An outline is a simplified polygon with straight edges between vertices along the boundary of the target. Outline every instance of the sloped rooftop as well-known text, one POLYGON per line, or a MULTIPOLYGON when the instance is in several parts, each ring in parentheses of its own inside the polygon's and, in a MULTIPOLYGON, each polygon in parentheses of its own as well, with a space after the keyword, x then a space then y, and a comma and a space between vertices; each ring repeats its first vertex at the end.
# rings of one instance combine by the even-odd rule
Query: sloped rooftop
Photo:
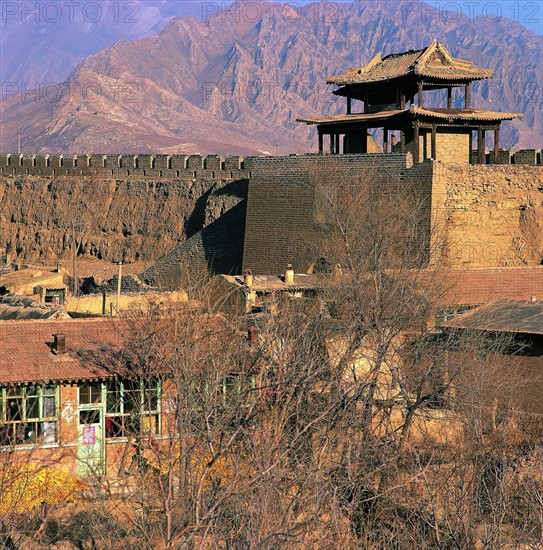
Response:
POLYGON ((112 319, 100 319, 0 321, 0 384, 13 385, 29 383, 74 382, 80 380, 102 379, 114 376, 111 370, 104 367, 100 360, 105 354, 121 348, 122 337, 116 328, 117 322, 112 319), (57 355, 52 352, 53 334, 64 334, 66 338, 66 353, 57 355))
POLYGON ((543 301, 521 301, 499 300, 492 303, 483 305, 464 314, 442 323, 442 327, 473 329, 489 331, 519 333, 543 335, 543 301))
POLYGON ((479 67, 469 61, 454 58, 442 43, 435 41, 426 48, 388 55, 382 58, 380 52, 366 65, 352 69, 341 75, 327 77, 327 84, 343 85, 385 82, 394 79, 411 76, 419 76, 445 80, 477 80, 493 77, 493 70, 479 67))

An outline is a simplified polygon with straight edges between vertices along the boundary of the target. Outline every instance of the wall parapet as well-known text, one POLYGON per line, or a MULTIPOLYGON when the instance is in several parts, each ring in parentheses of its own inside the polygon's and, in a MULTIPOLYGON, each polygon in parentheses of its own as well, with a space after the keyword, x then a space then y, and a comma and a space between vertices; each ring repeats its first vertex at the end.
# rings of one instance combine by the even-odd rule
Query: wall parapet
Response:
MULTIPOLYGON (((494 153, 490 152, 485 155, 485 164, 512 164, 533 165, 538 166, 543 164, 543 160, 542 149, 525 149, 514 152, 506 149, 499 149, 497 162, 494 161, 494 153)), ((471 150, 471 164, 477 164, 477 150, 471 150)))
POLYGON ((217 155, 161 155, 139 154, 132 155, 110 154, 77 155, 47 154, 17 154, 1 153, 0 158, 0 175, 56 176, 123 177, 182 179, 204 178, 209 179, 240 179, 249 177, 250 159, 240 156, 224 157, 217 155))

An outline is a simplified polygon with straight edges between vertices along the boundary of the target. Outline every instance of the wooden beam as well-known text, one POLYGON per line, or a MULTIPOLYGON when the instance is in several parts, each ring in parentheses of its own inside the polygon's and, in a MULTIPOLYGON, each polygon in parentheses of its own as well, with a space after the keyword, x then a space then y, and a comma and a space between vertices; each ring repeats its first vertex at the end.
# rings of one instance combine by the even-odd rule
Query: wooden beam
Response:
POLYGON ((400 133, 400 147, 401 153, 405 153, 406 152, 405 133, 403 130, 400 133))
POLYGON ((388 129, 383 128, 383 153, 387 154, 389 152, 388 147, 388 143, 389 133, 388 129))
POLYGON ((437 156, 437 129, 436 124, 432 124, 431 139, 431 155, 432 159, 436 160, 437 156))
POLYGON ((419 107, 423 107, 423 86, 422 82, 419 82, 418 85, 418 105, 419 107))
POLYGON ((351 114, 351 110, 352 106, 351 101, 351 97, 349 96, 347 96, 346 112, 347 114, 351 114))
POLYGON ((414 155, 413 153, 414 159, 414 163, 418 163, 419 161, 419 125, 418 121, 415 121, 414 126, 414 155))
POLYGON ((405 110, 406 106, 406 98, 405 94, 402 93, 401 97, 400 98, 400 108, 403 110, 405 110))
POLYGON ((470 109, 470 85, 469 83, 465 85, 465 109, 470 109))
POLYGON ((330 133, 330 144, 329 150, 330 148, 330 154, 333 154, 334 152, 335 147, 334 143, 335 135, 336 134, 330 133))
POLYGON ((447 89, 447 108, 450 109, 452 108, 452 87, 449 86, 447 89))
POLYGON ((323 136, 322 132, 319 131, 318 134, 318 151, 321 156, 323 153, 323 136))
POLYGON ((335 135, 335 154, 339 154, 340 152, 340 135, 339 133, 335 135))
POLYGON ((499 153, 499 139, 500 141, 499 135, 500 131, 499 128, 498 128, 494 130, 494 163, 496 164, 498 163, 499 153))

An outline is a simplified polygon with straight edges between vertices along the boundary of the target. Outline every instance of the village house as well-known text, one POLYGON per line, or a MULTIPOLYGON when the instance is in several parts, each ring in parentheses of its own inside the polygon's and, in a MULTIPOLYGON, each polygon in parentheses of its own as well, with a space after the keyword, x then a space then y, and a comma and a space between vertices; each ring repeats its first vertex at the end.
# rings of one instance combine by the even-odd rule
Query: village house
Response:
POLYGON ((254 275, 250 270, 246 270, 243 276, 238 276, 222 274, 213 278, 213 287, 214 299, 219 310, 229 314, 240 315, 263 312, 277 307, 282 300, 305 302, 316 300, 319 292, 326 284, 330 276, 318 274, 295 273, 293 268, 289 263, 283 275, 254 275))
MULTIPOLYGON (((539 429, 543 410, 541 398, 543 394, 543 301, 534 298, 529 300, 498 299, 475 308, 440 323, 438 328, 446 335, 471 331, 487 337, 496 339, 499 345, 492 359, 493 373, 481 373, 496 378, 497 382, 488 398, 486 412, 492 415, 490 423, 495 430, 497 422, 496 418, 500 413, 502 417, 514 415, 529 429, 539 429)), ((469 362, 465 355, 457 352, 453 347, 450 352, 451 363, 469 362)), ((473 373, 474 381, 478 373, 473 373)))
POLYGON ((82 477, 118 476, 129 464, 134 452, 134 439, 161 438, 166 431, 167 420, 163 412, 163 393, 162 382, 159 378, 135 376, 122 366, 123 352, 123 337, 118 323, 110 319, 82 319, 78 320, 42 320, 4 321, 0 325, 0 452, 10 451, 10 459, 24 457, 33 463, 54 467, 82 477), (117 353, 118 365, 112 360, 117 353))

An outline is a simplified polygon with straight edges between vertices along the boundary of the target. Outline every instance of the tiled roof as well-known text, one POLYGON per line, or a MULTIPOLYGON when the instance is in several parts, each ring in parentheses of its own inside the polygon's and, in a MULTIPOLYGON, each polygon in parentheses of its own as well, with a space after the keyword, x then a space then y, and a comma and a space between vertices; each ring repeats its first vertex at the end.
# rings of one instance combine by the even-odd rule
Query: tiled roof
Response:
POLYGON ((22 384, 31 382, 42 383, 57 381, 73 382, 79 380, 111 377, 113 372, 100 363, 107 354, 121 347, 121 338, 116 320, 101 319, 0 321, 0 384, 22 384), (66 354, 55 355, 51 350, 54 334, 64 334, 66 338, 66 354))
POLYGON ((375 113, 367 113, 345 114, 334 115, 322 117, 302 118, 297 118, 296 122, 303 122, 307 124, 339 124, 365 122, 375 122, 390 119, 402 114, 405 114, 406 111, 402 110, 393 110, 389 111, 383 111, 375 113))
POLYGON ((500 300, 492 303, 483 305, 457 317, 442 323, 442 327, 453 328, 471 328, 490 331, 534 334, 543 335, 543 301, 518 301, 500 300))
POLYGON ((456 120, 486 120, 509 120, 522 117, 523 115, 519 113, 515 113, 492 111, 473 109, 458 109, 436 108, 426 108, 413 105, 410 108, 410 112, 418 115, 422 115, 447 120, 452 123, 456 120))
POLYGON ((521 114, 515 113, 469 109, 424 108, 423 108, 412 105, 409 110, 390 110, 373 113, 358 113, 333 115, 321 117, 301 118, 296 119, 297 122, 303 122, 307 124, 330 125, 341 124, 372 123, 376 123, 393 119, 397 117, 410 116, 405 113, 411 113, 415 119, 427 117, 441 120, 451 123, 458 121, 492 121, 509 120, 524 116, 521 114))
POLYGON ((0 297, 0 321, 20 319, 39 319, 62 318, 66 318, 69 316, 60 308, 52 308, 45 304, 36 301, 29 297, 16 295, 5 295, 0 297))
POLYGON ((538 301, 543 299, 543 266, 535 266, 531 267, 487 268, 463 269, 452 269, 447 274, 448 287, 447 292, 439 299, 443 305, 476 305, 494 301, 501 298, 505 299, 529 301, 534 295, 538 301))
POLYGON ((375 83, 410 75, 417 75, 446 80, 474 80, 492 77, 494 70, 481 68, 468 61, 454 58, 443 44, 434 41, 429 47, 419 50, 412 50, 397 54, 392 54, 382 58, 379 52, 367 65, 349 70, 345 74, 328 77, 327 83, 339 85, 375 83))
MULTIPOLYGON (((311 274, 295 274, 293 284, 286 284, 282 275, 254 275, 251 290, 258 292, 287 291, 300 290, 309 290, 322 288, 325 283, 325 277, 321 275, 311 274)), ((219 275, 231 284, 238 287, 244 287, 243 277, 239 276, 219 275)))

